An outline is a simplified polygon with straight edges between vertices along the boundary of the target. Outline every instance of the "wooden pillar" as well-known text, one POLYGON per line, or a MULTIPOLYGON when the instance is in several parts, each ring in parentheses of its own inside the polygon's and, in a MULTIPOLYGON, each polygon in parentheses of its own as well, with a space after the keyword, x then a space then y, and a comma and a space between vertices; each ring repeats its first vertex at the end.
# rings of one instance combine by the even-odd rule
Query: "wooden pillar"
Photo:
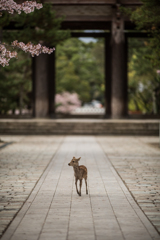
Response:
POLYGON ((125 116, 128 116, 128 39, 126 35, 125 36, 125 70, 124 75, 125 73, 124 84, 124 99, 125 107, 124 105, 125 111, 125 116))
POLYGON ((55 116, 55 96, 56 92, 55 79, 55 50, 52 54, 48 55, 48 82, 49 86, 48 90, 49 104, 49 116, 52 118, 56 117, 55 116))
POLYGON ((111 79, 112 75, 111 66, 112 68, 111 63, 111 34, 107 34, 109 35, 105 37, 105 117, 107 118, 111 116, 111 79))
POLYGON ((124 22, 122 18, 117 20, 115 17, 112 22, 112 97, 111 106, 112 118, 122 118, 127 116, 127 61, 126 44, 124 34, 124 22))
POLYGON ((33 116, 37 118, 42 118, 49 117, 51 113, 54 113, 54 96, 55 92, 54 79, 54 53, 53 53, 49 55, 47 54, 40 54, 40 55, 33 58, 33 116), (52 62, 53 60, 53 64, 52 66, 52 62))

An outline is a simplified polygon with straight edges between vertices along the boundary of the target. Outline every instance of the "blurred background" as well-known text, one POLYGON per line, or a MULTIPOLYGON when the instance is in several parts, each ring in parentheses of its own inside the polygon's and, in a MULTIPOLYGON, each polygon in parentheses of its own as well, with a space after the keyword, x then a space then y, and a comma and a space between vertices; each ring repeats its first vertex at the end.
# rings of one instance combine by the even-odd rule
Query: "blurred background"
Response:
MULTIPOLYGON (((104 77, 104 39, 102 38, 97 39, 93 38, 69 38, 56 47, 56 111, 60 113, 95 113, 104 114, 104 94, 105 90, 104 77), (77 93, 72 98, 72 105, 76 106, 73 108, 67 108, 66 102, 69 95, 71 97, 73 93, 77 93), (66 106, 60 109, 60 105, 64 105, 66 106), (64 93, 68 93, 68 95, 64 95, 64 93), (61 95, 61 99, 57 98, 61 95)), ((145 56, 153 54, 147 47, 148 41, 145 39, 139 39, 129 38, 128 75, 128 110, 130 114, 156 114, 160 113, 160 71, 152 66, 149 59, 145 56)), ((13 59, 8 67, 1 67, 0 80, 0 115, 32 115, 32 71, 31 64, 32 60, 30 56, 23 52, 19 51, 18 59, 13 59)))
MULTIPOLYGON (((12 16, 5 14, 1 19, 1 24, 3 27, 3 41, 8 43, 14 39, 18 39, 26 42, 30 41, 34 43, 40 40, 48 45, 56 46, 55 57, 55 111, 60 118, 62 115, 98 114, 104 117, 105 111, 105 47, 104 38, 80 37, 71 37, 70 30, 61 30, 61 24, 66 16, 58 18, 52 8, 49 4, 44 4, 43 9, 37 10, 33 13, 29 14, 23 14, 16 16, 12 16)), ((152 65, 150 60, 154 58, 154 52, 148 47, 150 38, 128 38, 128 111, 128 115, 139 115, 143 114, 156 115, 160 114, 160 70, 157 65, 152 65)), ((12 59, 9 66, 5 67, 1 67, 0 76, 0 117, 32 117, 33 113, 33 88, 32 75, 33 77, 32 56, 21 51, 18 51, 18 59, 12 59)), ((100 32, 105 33, 106 30, 78 30, 74 32, 100 32)))

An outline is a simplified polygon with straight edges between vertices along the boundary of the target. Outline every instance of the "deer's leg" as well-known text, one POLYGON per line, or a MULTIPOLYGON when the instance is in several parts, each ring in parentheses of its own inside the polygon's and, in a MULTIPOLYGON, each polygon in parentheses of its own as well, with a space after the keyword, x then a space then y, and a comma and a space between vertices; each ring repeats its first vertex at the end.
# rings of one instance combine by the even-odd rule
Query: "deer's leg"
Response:
POLYGON ((82 179, 78 180, 80 181, 80 189, 79 194, 81 197, 81 191, 82 183, 82 179))
POLYGON ((75 184, 77 193, 79 194, 78 188, 77 187, 77 183, 78 179, 76 177, 75 180, 75 184))
POLYGON ((87 183, 87 178, 85 178, 86 190, 86 194, 88 194, 87 183))

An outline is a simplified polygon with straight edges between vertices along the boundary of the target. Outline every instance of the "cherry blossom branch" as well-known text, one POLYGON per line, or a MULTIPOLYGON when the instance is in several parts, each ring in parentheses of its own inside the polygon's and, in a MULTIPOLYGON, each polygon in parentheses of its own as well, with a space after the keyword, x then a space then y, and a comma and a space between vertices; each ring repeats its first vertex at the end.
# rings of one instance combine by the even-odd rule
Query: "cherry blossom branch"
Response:
MULTIPOLYGON (((20 49, 24 51, 25 52, 29 52, 33 58, 35 55, 37 56, 42 53, 45 53, 50 54, 56 49, 54 48, 48 48, 45 46, 43 46, 40 44, 35 45, 30 42, 26 44, 22 43, 24 42, 19 42, 16 40, 11 43, 11 45, 14 49, 15 47, 20 49)), ((4 43, 2 44, 0 44, 0 65, 4 66, 8 66, 11 59, 12 58, 16 58, 17 56, 17 52, 15 51, 12 52, 8 50, 7 49, 5 46, 6 44, 4 43)))
POLYGON ((33 1, 26 1, 20 4, 18 4, 12 0, 0 0, 0 15, 2 15, 2 11, 6 11, 10 13, 11 14, 13 14, 15 10, 18 14, 20 14, 22 10, 23 11, 28 14, 29 13, 34 11, 36 9, 34 8, 40 9, 44 6, 43 5, 39 3, 34 2, 36 1, 31 2, 33 1))
POLYGON ((45 53, 50 54, 56 49, 54 48, 48 48, 45 46, 43 46, 40 44, 35 45, 30 42, 26 44, 22 43, 24 42, 19 42, 16 40, 12 42, 11 45, 11 46, 16 47, 17 47, 25 52, 27 52, 31 53, 32 57, 36 56, 35 55, 37 56, 42 53, 45 53))
MULTIPOLYGON (((21 14, 21 11, 23 11, 27 14, 34 11, 36 9, 34 8, 40 9, 44 6, 43 5, 35 2, 36 1, 26 1, 20 4, 18 4, 12 0, 0 0, 0 17, 2 16, 2 12, 5 11, 10 12, 8 13, 13 14, 15 10, 18 14, 21 14)), ((15 47, 20 49, 24 51, 24 52, 28 52, 30 53, 32 57, 37 56, 42 53, 52 54, 51 53, 56 49, 54 48, 48 48, 45 46, 43 46, 40 44, 35 45, 30 42, 26 44, 22 43, 24 42, 19 42, 16 40, 11 43, 11 47, 15 48, 15 47)), ((8 44, 2 43, 4 44, 0 43, 0 65, 4 66, 8 66, 11 59, 12 58, 16 58, 17 56, 17 52, 15 51, 10 52, 12 51, 7 50, 6 45, 8 44)))

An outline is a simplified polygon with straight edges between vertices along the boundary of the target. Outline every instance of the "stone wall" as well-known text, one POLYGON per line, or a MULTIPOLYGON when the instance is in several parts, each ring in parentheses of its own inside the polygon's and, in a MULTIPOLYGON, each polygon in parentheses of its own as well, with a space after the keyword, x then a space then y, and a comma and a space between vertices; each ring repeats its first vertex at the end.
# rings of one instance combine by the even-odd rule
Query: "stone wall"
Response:
POLYGON ((22 120, 0 119, 0 134, 27 134, 32 135, 36 134, 38 135, 42 134, 51 135, 57 134, 68 135, 76 135, 80 134, 85 135, 134 135, 159 136, 159 120, 110 120, 90 119, 92 120, 86 119, 59 119, 55 120, 49 119, 32 119, 22 120))

